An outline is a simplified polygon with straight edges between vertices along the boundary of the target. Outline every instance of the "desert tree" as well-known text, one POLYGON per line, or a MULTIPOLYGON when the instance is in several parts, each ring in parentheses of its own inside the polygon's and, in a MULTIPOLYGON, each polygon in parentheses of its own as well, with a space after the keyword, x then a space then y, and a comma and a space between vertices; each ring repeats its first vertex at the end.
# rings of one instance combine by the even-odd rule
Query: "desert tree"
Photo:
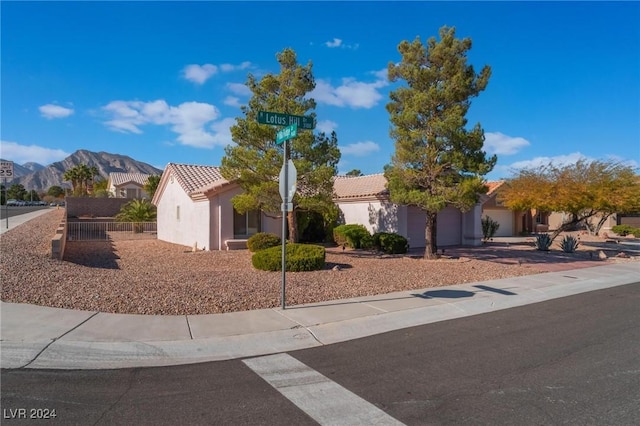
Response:
POLYGON ((246 85, 252 93, 248 105, 242 106, 243 117, 236 118, 236 124, 231 127, 231 133, 234 144, 228 145, 221 163, 221 173, 228 180, 237 182, 244 191, 232 199, 233 206, 240 214, 253 210, 259 210, 272 217, 281 216, 280 207, 282 201, 279 192, 278 176, 283 162, 283 154, 293 161, 297 170, 297 192, 293 199, 294 211, 287 214, 287 221, 290 241, 297 241, 296 211, 313 211, 323 214, 332 211, 333 178, 337 172, 337 164, 340 158, 336 132, 327 135, 323 132, 316 133, 298 128, 298 136, 286 142, 288 153, 283 153, 283 146, 275 143, 276 133, 279 128, 257 123, 258 111, 266 111, 297 115, 310 115, 315 119, 315 100, 307 96, 315 87, 311 61, 304 65, 298 63, 296 53, 291 49, 285 49, 275 55, 280 67, 279 74, 268 73, 259 79, 249 73, 246 85))
POLYGON ((150 176, 149 176, 143 187, 144 191, 148 194, 149 199, 153 199, 155 193, 158 187, 161 177, 160 175, 152 175, 150 176))
POLYGON ((492 170, 496 161, 496 156, 488 157, 483 149, 484 131, 479 123, 468 130, 466 116, 471 104, 471 98, 475 97, 486 88, 491 73, 490 66, 484 66, 479 74, 467 62, 467 52, 471 49, 472 41, 468 37, 461 40, 455 37, 455 28, 442 27, 439 31, 440 40, 431 37, 424 46, 418 37, 413 42, 403 41, 399 44, 398 49, 402 57, 399 63, 390 62, 388 66, 388 77, 391 82, 402 81, 406 83, 390 93, 390 101, 387 105, 391 123, 390 137, 395 141, 395 149, 391 163, 384 168, 391 200, 396 203, 417 206, 426 213, 426 240, 425 259, 434 258, 437 250, 437 214, 449 204, 465 212, 477 203, 480 194, 486 192, 483 176, 492 170))
POLYGON ((617 161, 609 160, 591 160, 581 159, 575 163, 560 165, 550 163, 536 167, 518 170, 512 178, 506 180, 497 197, 511 210, 522 211, 562 212, 567 214, 564 222, 551 233, 551 240, 555 239, 562 232, 573 229, 577 225, 582 223, 589 227, 590 231, 597 234, 610 215, 618 213, 636 213, 640 211, 640 178, 635 172, 634 168, 617 161))

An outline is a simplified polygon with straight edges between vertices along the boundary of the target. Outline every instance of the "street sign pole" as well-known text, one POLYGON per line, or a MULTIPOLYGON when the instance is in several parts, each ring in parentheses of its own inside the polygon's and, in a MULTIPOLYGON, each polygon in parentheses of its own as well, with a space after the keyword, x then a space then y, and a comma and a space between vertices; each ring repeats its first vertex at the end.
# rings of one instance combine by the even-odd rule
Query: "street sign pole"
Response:
MULTIPOLYGON (((282 208, 282 281, 281 298, 282 310, 286 309, 285 301, 286 281, 286 241, 287 219, 287 215, 288 213, 286 208, 282 208)), ((283 206, 285 206, 288 201, 288 172, 287 149, 287 140, 285 139, 283 143, 283 152, 284 184, 284 195, 283 206)))

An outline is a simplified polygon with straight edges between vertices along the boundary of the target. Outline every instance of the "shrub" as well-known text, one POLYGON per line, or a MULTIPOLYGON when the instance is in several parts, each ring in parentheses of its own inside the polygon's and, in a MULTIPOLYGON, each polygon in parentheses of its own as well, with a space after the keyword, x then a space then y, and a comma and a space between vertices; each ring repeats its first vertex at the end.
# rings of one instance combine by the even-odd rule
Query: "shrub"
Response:
POLYGON ((406 238, 398 234, 394 233, 379 232, 372 235, 372 245, 375 249, 383 252, 389 254, 397 254, 406 253, 408 248, 408 242, 406 238))
POLYGON ((612 231, 618 235, 623 236, 627 236, 628 234, 632 234, 635 228, 630 225, 625 224, 623 225, 616 225, 612 227, 612 231))
POLYGON ((574 253, 579 245, 579 240, 576 238, 572 236, 568 235, 565 235, 560 244, 562 250, 567 253, 574 253))
MULTIPOLYGON (((320 270, 324 268, 325 264, 325 248, 317 245, 288 243, 286 246, 286 270, 292 272, 320 270)), ((272 247, 254 253, 252 257, 252 264, 256 269, 270 271, 281 271, 282 262, 281 253, 281 247, 272 247)))
POLYGON ((634 237, 639 238, 640 238, 640 228, 633 228, 635 229, 631 232, 634 237))
POLYGON ((552 243, 552 241, 549 235, 547 234, 540 234, 536 236, 535 245, 536 249, 542 251, 549 251, 549 249, 552 243))
POLYGON ((247 246, 251 253, 255 252, 269 248, 281 245, 281 239, 276 234, 270 233, 261 232, 253 235, 247 241, 247 246))
POLYGON ((371 235, 364 225, 354 224, 347 224, 345 225, 341 225, 334 228, 333 233, 335 242, 339 245, 345 245, 355 249, 368 248, 372 245, 371 235))
POLYGON ((499 228, 499 223, 488 216, 487 216, 483 218, 482 217, 481 221, 483 236, 485 241, 493 237, 499 228))

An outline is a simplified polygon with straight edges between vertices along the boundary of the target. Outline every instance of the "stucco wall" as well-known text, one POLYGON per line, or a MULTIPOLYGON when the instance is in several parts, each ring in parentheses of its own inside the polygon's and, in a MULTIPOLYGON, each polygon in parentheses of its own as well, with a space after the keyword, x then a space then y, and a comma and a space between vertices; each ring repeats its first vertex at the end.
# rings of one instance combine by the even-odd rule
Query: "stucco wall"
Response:
POLYGON ((158 239, 165 241, 190 247, 196 244, 199 249, 208 249, 212 246, 210 237, 209 228, 210 219, 209 212, 209 201, 194 202, 184 191, 177 182, 169 180, 159 201, 158 208, 158 239))
POLYGON ((67 217, 91 216, 94 217, 113 217, 118 213, 123 205, 131 201, 130 199, 82 197, 66 197, 65 200, 67 217))
MULTIPOLYGON (((399 206, 385 201, 376 200, 374 201, 362 201, 340 202, 337 204, 342 214, 342 222, 345 224, 363 224, 371 233, 380 232, 389 232, 402 233, 399 224, 399 217, 401 217, 399 206)), ((404 230, 406 233, 406 226, 404 230)))

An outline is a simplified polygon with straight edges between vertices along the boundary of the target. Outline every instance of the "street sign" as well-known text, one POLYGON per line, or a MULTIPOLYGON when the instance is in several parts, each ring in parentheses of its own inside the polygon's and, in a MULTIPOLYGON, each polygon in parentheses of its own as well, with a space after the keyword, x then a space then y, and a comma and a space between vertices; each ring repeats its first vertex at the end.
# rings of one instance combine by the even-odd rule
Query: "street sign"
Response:
POLYGON ((315 128, 315 120, 310 116, 301 116, 279 113, 275 112, 259 111, 257 119, 258 123, 279 126, 288 126, 293 124, 297 124, 298 128, 301 129, 311 130, 315 128))
POLYGON ((0 161, 0 178, 11 179, 15 178, 14 177, 14 165, 13 161, 0 161))
POLYGON ((297 124, 293 123, 295 124, 293 124, 282 129, 277 132, 276 137, 276 144, 280 144, 286 140, 288 140, 296 137, 297 135, 297 124))
POLYGON ((293 203, 281 203, 281 210, 282 212, 286 212, 293 211, 293 203))
POLYGON ((283 165, 280 172, 279 177, 279 190, 282 200, 286 203, 291 203, 295 194, 296 190, 297 178, 297 171, 293 162, 290 158, 287 163, 287 168, 286 172, 287 190, 285 195, 285 166, 283 165))

